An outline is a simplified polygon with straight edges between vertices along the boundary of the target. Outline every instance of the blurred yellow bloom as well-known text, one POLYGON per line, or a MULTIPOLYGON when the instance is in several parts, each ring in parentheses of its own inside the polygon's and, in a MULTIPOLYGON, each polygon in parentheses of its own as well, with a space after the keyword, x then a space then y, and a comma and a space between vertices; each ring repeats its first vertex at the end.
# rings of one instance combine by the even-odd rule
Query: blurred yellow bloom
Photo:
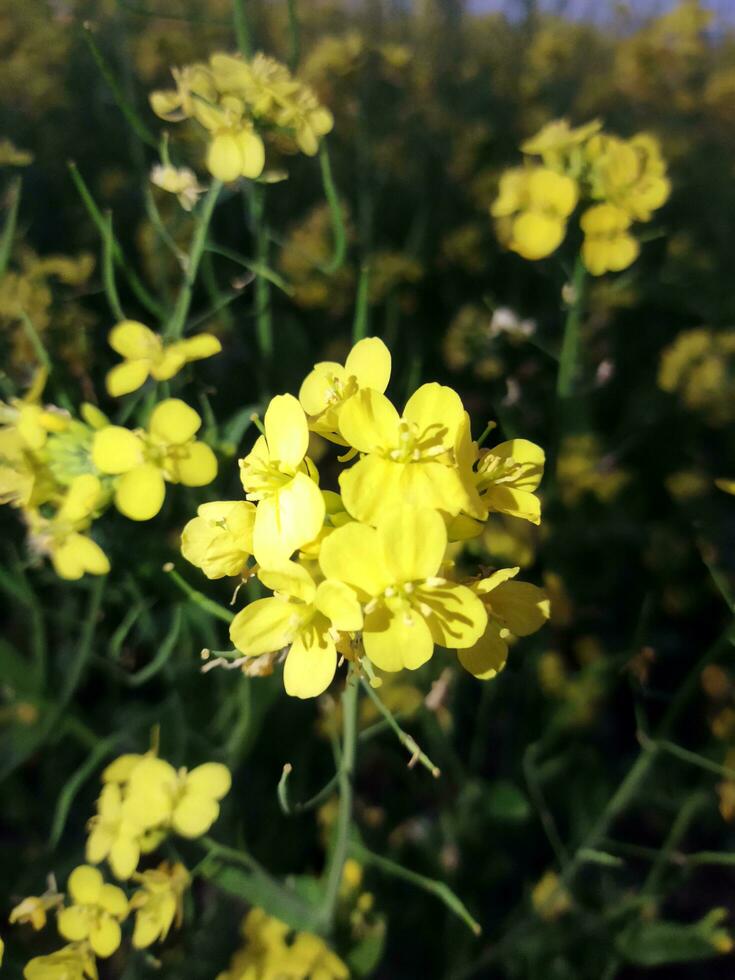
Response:
POLYGON ((68 414, 52 406, 41 405, 41 396, 47 380, 47 371, 39 369, 36 373, 30 388, 22 399, 13 398, 8 403, 0 402, 0 425, 3 430, 15 430, 24 448, 34 451, 42 449, 50 433, 63 431, 69 423, 68 414))
POLYGON ((97 802, 97 814, 91 818, 88 824, 89 834, 86 847, 86 860, 92 864, 98 864, 107 859, 115 877, 121 880, 127 880, 134 873, 140 858, 141 844, 145 831, 145 823, 141 821, 133 814, 121 787, 116 783, 112 782, 105 785, 97 802))
POLYGON ((333 679, 337 663, 336 637, 339 632, 356 632, 363 626, 362 610, 354 591, 342 582, 328 579, 317 584, 307 569, 293 562, 288 562, 280 567, 259 571, 260 580, 275 593, 273 597, 256 600, 236 615, 230 627, 230 637, 234 645, 249 657, 289 648, 284 668, 285 691, 292 696, 306 698, 318 696, 327 688, 333 679))
POLYGON ((203 333, 187 339, 168 343, 142 323, 125 319, 112 328, 108 338, 111 347, 124 358, 124 362, 111 369, 107 374, 106 385, 109 395, 120 396, 139 389, 150 376, 157 381, 165 381, 175 376, 187 363, 210 357, 220 352, 222 348, 218 339, 211 334, 203 333))
POLYGON ((253 532, 256 510, 254 504, 244 501, 215 501, 199 505, 196 517, 189 521, 182 532, 181 551, 183 556, 194 565, 202 569, 208 578, 213 579, 242 574, 253 551, 253 532))
POLYGON ((501 177, 498 196, 491 207, 491 213, 498 221, 498 232, 507 247, 529 260, 536 260, 547 256, 557 249, 565 237, 567 220, 577 204, 578 188, 575 179, 547 168, 538 166, 534 167, 509 169, 501 177))
POLYGON ((555 921, 571 909, 572 905, 572 898, 567 889, 562 885, 558 875, 550 870, 545 872, 541 879, 534 885, 531 895, 531 901, 534 909, 543 921, 555 921))
POLYGON ((264 567, 278 566, 290 558, 294 551, 316 538, 322 527, 325 515, 325 503, 318 486, 318 475, 312 462, 306 455, 309 438, 308 424, 304 411, 296 398, 289 394, 273 397, 263 418, 265 434, 257 439, 250 453, 240 461, 240 475, 247 499, 258 503, 253 530, 253 551, 256 561, 264 567))
POLYGON ((161 510, 165 496, 165 482, 180 483, 186 486, 199 487, 212 482, 217 472, 217 462, 211 447, 193 438, 201 425, 201 417, 181 400, 172 398, 160 402, 152 412, 146 431, 132 431, 120 426, 110 425, 96 431, 92 445, 92 460, 99 472, 116 477, 114 500, 116 508, 130 519, 140 521, 151 519, 161 510))
POLYGON ((714 331, 706 328, 697 328, 679 333, 672 343, 665 348, 661 356, 658 374, 658 384, 663 390, 677 395, 687 408, 701 413, 711 425, 718 426, 726 424, 735 419, 735 402, 732 397, 732 386, 735 375, 735 330, 714 331))
POLYGON ((483 504, 491 512, 496 512, 525 519, 537 525, 541 522, 541 504, 535 493, 543 476, 545 457, 544 451, 537 445, 525 439, 513 439, 500 444, 489 450, 482 450, 476 470, 475 482, 483 504))
POLYGON ((383 395, 390 379, 391 367, 391 355, 384 343, 377 337, 363 339, 354 345, 347 357, 344 366, 332 361, 318 363, 305 379, 299 391, 299 402, 309 418, 309 428, 334 442, 346 444, 339 432, 339 410, 344 402, 361 389, 370 388, 383 395))
POLYGON ((24 980, 97 980, 98 976, 94 956, 88 942, 70 944, 50 954, 33 958, 25 967, 23 973, 24 980))
POLYGON ((47 913, 63 904, 63 896, 56 891, 50 890, 40 896, 30 896, 25 898, 11 910, 8 918, 9 924, 30 924, 35 931, 43 929, 47 921, 47 913))
POLYGON ((0 165, 23 167, 30 165, 33 161, 33 154, 25 150, 20 149, 14 145, 12 141, 8 139, 2 139, 0 142, 0 165))
POLYGON ((36 510, 28 510, 27 515, 32 550, 50 557, 55 571, 62 578, 70 580, 80 579, 85 573, 99 575, 107 574, 110 569, 109 561, 100 546, 83 532, 89 528, 92 518, 102 499, 102 488, 99 479, 92 474, 82 474, 73 479, 53 516, 46 517, 36 510))
POLYGON ((641 133, 628 140, 605 134, 599 134, 591 138, 585 150, 590 164, 590 184, 592 197, 603 200, 626 211, 633 220, 650 221, 653 212, 664 204, 670 193, 670 183, 666 175, 666 166, 657 140, 649 134, 641 133))
POLYGON ((134 875, 134 879, 143 886, 135 891, 130 900, 130 910, 135 912, 135 924, 132 942, 136 949, 146 948, 155 942, 164 942, 173 923, 180 929, 183 919, 183 895, 190 882, 189 874, 181 862, 171 863, 164 861, 158 867, 134 875))
POLYGON ((445 523, 436 511, 404 504, 381 510, 375 527, 353 522, 336 529, 322 544, 320 564, 325 577, 343 582, 353 588, 364 605, 363 643, 366 655, 378 668, 388 671, 418 668, 432 657, 435 643, 452 648, 470 647, 479 639, 488 624, 484 606, 469 588, 448 581, 439 575, 446 553, 448 539, 445 523))
POLYGON ((720 478, 715 480, 715 486, 722 491, 735 496, 735 479, 730 479, 720 478))
POLYGON ((588 492, 604 503, 611 501, 629 480, 629 474, 617 466, 612 457, 603 456, 597 438, 592 434, 565 437, 560 448, 557 460, 557 479, 561 498, 566 506, 575 506, 588 492))
POLYGON ((620 271, 631 265, 639 255, 639 246, 637 241, 629 232, 631 217, 624 209, 611 204, 599 204, 591 207, 583 213, 580 219, 580 225, 585 236, 582 247, 582 256, 587 270, 593 275, 598 276, 610 271, 620 271))
POLYGON ((120 922, 126 918, 128 913, 128 901, 123 891, 118 887, 104 882, 102 875, 98 869, 87 865, 80 865, 72 871, 67 886, 73 904, 59 912, 57 921, 60 935, 73 942, 89 941, 91 948, 97 956, 105 958, 117 950, 121 942, 120 922))
POLYGON ((594 120, 578 127, 570 127, 568 120, 564 118, 548 122, 535 136, 524 141, 519 148, 524 154, 541 156, 545 167, 561 171, 578 170, 581 162, 581 145, 601 129, 602 124, 600 120, 594 120))
POLYGON ((163 190, 176 195, 180 205, 186 211, 191 211, 195 205, 200 195, 206 189, 199 184, 193 171, 186 167, 177 168, 170 165, 157 164, 151 169, 150 179, 152 183, 163 190))

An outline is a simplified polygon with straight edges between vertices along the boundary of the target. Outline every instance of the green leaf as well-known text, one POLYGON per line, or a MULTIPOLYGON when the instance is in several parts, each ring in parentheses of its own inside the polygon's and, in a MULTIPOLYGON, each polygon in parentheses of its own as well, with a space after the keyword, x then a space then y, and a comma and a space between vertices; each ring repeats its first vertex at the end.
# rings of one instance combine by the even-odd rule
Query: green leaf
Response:
POLYGON ((727 951, 729 936, 720 924, 727 914, 721 909, 714 909, 698 922, 687 924, 670 921, 635 921, 617 938, 616 946, 618 951, 628 962, 642 966, 656 966, 675 963, 681 963, 712 958, 727 951))
POLYGON ((517 823, 527 820, 531 811, 527 798, 515 784, 505 780, 500 780, 489 787, 486 800, 487 812, 490 817, 499 821, 517 823))
POLYGON ((274 879, 262 874, 229 865, 222 865, 211 869, 206 869, 202 872, 218 888, 255 906, 262 908, 269 914, 281 920, 295 930, 314 931, 319 907, 310 907, 294 892, 290 893, 274 879))
POLYGON ((369 977, 377 967, 382 957, 384 951, 386 935, 386 924, 385 919, 380 917, 369 929, 356 945, 352 947, 346 959, 351 975, 358 977, 369 977))

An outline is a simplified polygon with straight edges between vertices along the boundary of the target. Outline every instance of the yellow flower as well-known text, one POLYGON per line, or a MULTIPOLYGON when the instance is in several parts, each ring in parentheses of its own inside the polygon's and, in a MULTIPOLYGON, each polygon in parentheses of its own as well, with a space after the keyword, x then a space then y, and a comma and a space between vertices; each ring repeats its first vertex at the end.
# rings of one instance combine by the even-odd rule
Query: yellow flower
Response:
POLYGON ((94 956, 88 943, 72 943, 50 954, 33 958, 25 967, 23 974, 25 980, 97 980, 98 976, 94 956))
POLYGON ((105 883, 99 869, 83 864, 73 870, 69 878, 67 887, 74 904, 60 911, 58 915, 58 928, 61 935, 70 941, 77 942, 88 940, 95 954, 103 958, 108 957, 117 950, 121 942, 120 922, 128 915, 128 902, 124 892, 116 886, 105 883))
POLYGON ((540 502, 535 493, 543 475, 545 452, 537 445, 525 439, 513 439, 500 444, 489 450, 481 452, 475 477, 477 489, 483 504, 491 511, 522 518, 536 525, 540 524, 541 515, 540 502))
POLYGON ((576 206, 578 198, 578 185, 572 178, 545 167, 516 168, 506 171, 501 177, 498 196, 491 208, 491 213, 498 221, 498 233, 505 245, 527 259, 536 260, 549 255, 558 248, 565 236, 567 219, 576 206))
POLYGON ((30 388, 22 399, 11 399, 8 403, 0 402, 0 424, 2 431, 15 430, 24 448, 37 452, 43 448, 50 433, 64 431, 69 421, 67 414, 53 406, 43 406, 40 401, 47 378, 47 371, 40 369, 36 372, 30 388))
POLYGON ((735 495, 735 479, 719 478, 715 480, 715 486, 719 489, 728 494, 735 495))
POLYGON ((146 829, 145 822, 138 819, 138 815, 133 813, 120 785, 115 782, 109 782, 103 788, 97 803, 97 814, 90 819, 88 826, 90 832, 86 847, 86 860, 92 864, 99 864, 106 858, 116 878, 126 880, 131 877, 139 862, 143 837, 146 829))
POLYGON ((523 142, 520 146, 522 153, 541 156, 545 166, 555 170, 577 169, 581 160, 581 145, 601 129, 601 120, 594 120, 581 126, 572 128, 567 119, 562 118, 548 123, 534 136, 523 142))
POLYGON ((212 103, 218 98, 212 74, 207 65, 195 63, 181 68, 171 68, 176 88, 172 90, 160 90, 152 92, 149 99, 152 110, 159 117, 170 122, 180 121, 193 116, 198 99, 205 103, 212 103))
POLYGON ((569 911, 572 906, 571 896, 566 888, 561 883, 558 875, 553 871, 546 871, 542 877, 533 887, 531 897, 533 908, 544 921, 554 921, 569 911))
POLYGON ((236 615, 230 627, 230 637, 235 646, 245 654, 254 657, 289 647, 284 669, 284 686, 289 695, 301 698, 313 697, 323 693, 332 681, 337 666, 337 652, 335 640, 339 632, 355 632, 363 626, 362 610, 354 591, 342 582, 327 579, 317 585, 308 570, 292 561, 278 568, 259 571, 259 579, 276 594, 272 597, 256 600, 236 615))
POLYGON ((181 400, 171 398, 159 403, 151 415, 146 432, 129 430, 120 426, 106 426, 95 433, 92 445, 92 461, 101 473, 117 476, 114 499, 116 508, 130 519, 140 521, 152 519, 160 510, 165 497, 165 481, 193 487, 204 486, 216 478, 217 461, 210 447, 194 438, 201 425, 200 416, 181 400))
POLYGON ((382 511, 402 502, 442 511, 453 516, 464 510, 478 517, 484 516, 470 490, 469 470, 459 465, 460 449, 466 436, 467 420, 460 398, 453 389, 434 383, 421 385, 407 402, 402 417, 384 395, 370 388, 362 389, 344 402, 339 414, 339 429, 346 442, 364 455, 357 463, 340 475, 339 482, 346 510, 357 519, 374 525, 379 519, 382 511))
POLYGON ((135 880, 144 886, 135 891, 130 900, 130 909, 135 912, 135 924, 132 942, 135 948, 140 949, 165 940, 173 922, 180 929, 183 919, 183 895, 190 882, 189 874, 183 864, 177 862, 173 864, 164 861, 156 868, 134 875, 135 880))
POLYGON ((54 890, 50 890, 40 896, 30 896, 25 898, 11 910, 8 920, 10 924, 30 924, 35 931, 41 930, 46 924, 48 911, 59 907, 63 902, 63 896, 54 890))
POLYGON ((466 649, 458 649, 458 658, 463 667, 480 680, 493 679, 505 666, 508 654, 508 641, 511 636, 527 636, 540 629, 550 616, 550 603, 543 590, 529 583, 509 581, 517 575, 519 567, 500 570, 489 576, 472 583, 472 591, 483 601, 487 614, 487 627, 476 643, 466 649))
POLYGON ((150 179, 153 184, 166 191, 175 194, 182 208, 186 211, 191 211, 197 202, 199 195, 206 189, 199 184, 193 171, 187 167, 177 168, 169 164, 165 165, 157 164, 151 170, 150 179))
POLYGON ((182 555, 194 565, 202 569, 208 578, 213 579, 242 574, 253 551, 253 529, 256 513, 254 504, 244 501, 216 501, 199 505, 197 512, 198 516, 189 521, 182 532, 181 547, 182 555))
POLYGON ((379 338, 365 338, 354 345, 347 357, 344 366, 336 362, 319 362, 303 382, 299 394, 299 400, 308 417, 311 430, 339 444, 346 444, 338 429, 339 411, 343 403, 360 389, 370 388, 383 395, 389 382, 391 370, 391 356, 389 350, 379 338))
POLYGON ((682 331, 662 353, 658 373, 658 385, 665 391, 677 394, 688 408, 703 413, 711 425, 723 425, 735 419, 735 404, 731 395, 732 377, 735 372, 735 332, 731 329, 717 332, 704 328, 682 331))
POLYGON ((628 140, 605 134, 597 134, 587 143, 586 152, 590 165, 589 177, 592 195, 595 199, 601 199, 626 211, 633 220, 650 221, 653 212, 664 204, 670 193, 670 183, 666 175, 666 165, 662 157, 658 141, 649 134, 641 133, 628 140))
POLYGON ((445 559, 448 539, 445 523, 437 511, 404 504, 381 511, 376 527, 353 522, 336 529, 322 544, 320 564, 325 576, 345 583, 355 590, 364 607, 363 643, 366 655, 378 668, 388 671, 418 668, 431 658, 435 643, 452 648, 470 647, 479 639, 486 627, 487 617, 483 604, 468 587, 449 582, 438 574, 445 559))
POLYGON ((85 574, 103 575, 109 572, 110 566, 106 555, 99 545, 83 532, 89 528, 93 514, 100 504, 103 495, 99 478, 89 473, 74 477, 54 515, 48 519, 35 510, 27 511, 26 516, 29 526, 31 548, 38 553, 49 555, 55 571, 59 577, 69 580, 77 580, 85 574))
POLYGON ((253 551, 256 561, 264 567, 278 566, 290 558, 294 551, 316 538, 322 527, 325 515, 325 503, 317 483, 318 475, 312 462, 306 457, 309 435, 306 417, 296 398, 289 394, 273 397, 264 416, 265 435, 259 437, 250 453, 239 462, 241 480, 248 500, 258 502, 253 531, 253 551))
POLYGON ((582 247, 582 256, 586 267, 591 274, 598 276, 608 271, 620 271, 631 265, 639 255, 639 246, 637 241, 629 232, 631 221, 629 214, 621 208, 606 203, 592 206, 581 215, 580 224, 585 236, 582 247))
POLYGON ((187 339, 166 344, 160 336, 138 321, 124 320, 113 327, 108 338, 111 347, 124 358, 124 362, 108 371, 106 385, 109 395, 120 396, 134 391, 142 386, 150 375, 157 381, 168 380, 176 375, 187 363, 215 355, 222 350, 219 340, 211 334, 203 333, 187 339))
POLYGON ((32 154, 28 151, 20 149, 13 144, 11 140, 3 138, 0 142, 0 165, 16 166, 21 167, 27 166, 32 163, 34 158, 32 154))
POLYGON ((265 164, 265 151, 262 139, 254 129, 252 122, 242 116, 243 107, 239 100, 232 98, 227 103, 223 100, 223 109, 207 107, 206 117, 201 108, 197 115, 200 121, 210 131, 211 139, 208 147, 206 161, 209 172, 220 181, 227 183, 242 177, 254 179, 261 175, 265 164))

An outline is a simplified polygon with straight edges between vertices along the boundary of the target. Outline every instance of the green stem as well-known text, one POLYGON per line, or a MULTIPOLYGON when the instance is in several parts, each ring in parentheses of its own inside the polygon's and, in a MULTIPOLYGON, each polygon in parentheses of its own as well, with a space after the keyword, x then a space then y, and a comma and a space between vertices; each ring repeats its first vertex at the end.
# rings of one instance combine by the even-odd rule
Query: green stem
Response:
POLYGON ((574 391, 575 381, 577 372, 580 347, 580 331, 584 300, 584 291, 586 276, 586 270, 580 254, 576 260, 571 283, 571 296, 566 320, 560 357, 557 384, 557 397, 561 400, 570 398, 574 391))
POLYGON ((4 274, 8 265, 12 248, 17 222, 17 218, 21 196, 22 180, 19 176, 11 182, 7 195, 8 199, 8 214, 0 239, 0 279, 4 274))
POLYGON ((245 0, 233 0, 233 16, 234 28, 238 47, 241 53, 246 59, 250 59, 254 54, 253 44, 245 8, 245 0))
POLYGON ((323 802, 328 799, 338 786, 340 777, 339 772, 335 773, 322 788, 313 796, 305 801, 294 803, 290 801, 288 789, 288 780, 294 767, 288 762, 283 768, 281 777, 278 784, 277 791, 278 799, 281 810, 287 816, 292 816, 313 810, 323 802))
POLYGON ((369 325, 369 282, 370 272, 369 265, 366 263, 361 266, 358 284, 352 334, 353 344, 367 336, 369 325))
POLYGON ((409 768, 418 762, 426 768, 435 779, 442 775, 440 770, 422 750, 414 738, 402 729, 391 712, 378 696, 365 677, 361 678, 362 686, 385 719, 387 723, 403 746, 407 749, 411 756, 409 768))
POLYGON ((326 140, 322 140, 319 152, 319 159, 323 188, 330 212, 334 242, 334 251, 331 259, 321 267, 323 272, 330 275, 336 272, 342 265, 346 256, 347 238, 345 224, 337 190, 333 178, 330 159, 326 140))
POLYGON ((323 931, 330 933, 333 929, 344 866, 347 857, 353 809, 353 784, 356 758, 357 732, 358 678, 352 669, 348 676, 342 699, 343 730, 340 762, 338 772, 339 806, 333 844, 331 852, 320 919, 323 931))
POLYGON ((298 17, 296 0, 287 0, 290 41, 290 47, 288 61, 289 68, 293 72, 297 68, 300 57, 300 27, 298 17))
POLYGON ((181 338, 191 303, 193 288, 206 243, 208 231, 212 215, 222 187, 222 182, 214 179, 197 213, 197 222, 186 266, 185 276, 177 298, 174 310, 164 330, 164 336, 174 339, 181 338))
POLYGON ((105 230, 103 237, 102 274, 105 291, 110 308, 118 323, 126 318, 120 302, 114 275, 114 236, 111 211, 105 214, 105 230))
POLYGON ((173 567, 167 564, 164 569, 175 583, 194 603, 213 617, 230 624, 235 614, 195 589, 185 581, 173 567))
MULTIPOLYGON (((255 278, 256 332, 258 347, 267 372, 269 372, 274 346, 273 339, 272 316, 269 280, 262 273, 255 278)), ((269 240, 265 220, 265 193, 263 188, 257 185, 252 186, 252 214, 255 227, 257 264, 262 268, 268 267, 269 240)))
POLYGON ((482 931, 480 924, 474 919, 464 904, 445 883, 425 876, 405 868, 401 865, 384 857, 377 855, 360 844, 353 842, 350 847, 350 851, 355 859, 367 865, 372 865, 391 876, 407 882, 437 897, 456 915, 467 925, 476 936, 480 935, 482 931))
POLYGON ((40 364, 42 364, 46 371, 50 374, 52 370, 52 362, 37 330, 31 319, 24 310, 20 310, 21 325, 26 336, 34 350, 40 364))

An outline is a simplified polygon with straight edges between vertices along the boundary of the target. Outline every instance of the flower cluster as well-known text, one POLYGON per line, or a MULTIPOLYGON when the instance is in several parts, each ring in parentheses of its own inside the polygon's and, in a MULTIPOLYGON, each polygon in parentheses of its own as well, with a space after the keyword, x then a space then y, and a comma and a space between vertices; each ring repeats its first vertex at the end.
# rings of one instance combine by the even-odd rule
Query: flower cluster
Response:
POLYGON ((217 976, 217 980, 247 980, 258 977, 277 977, 281 980, 309 980, 314 977, 323 980, 347 980, 350 974, 348 968, 340 958, 329 949, 324 940, 312 933, 300 932, 293 934, 287 925, 259 908, 252 908, 242 922, 243 947, 234 954, 228 969, 217 976))
POLYGON ((178 929, 183 921, 183 896, 190 883, 190 875, 182 863, 163 861, 156 867, 136 871, 142 855, 152 852, 172 831, 191 839, 206 832, 219 815, 219 802, 231 788, 230 770, 218 763, 206 763, 188 772, 185 768, 178 771, 151 751, 144 755, 126 754, 113 761, 102 773, 104 786, 98 802, 98 814, 90 820, 86 863, 73 869, 67 881, 68 903, 55 886, 40 896, 28 896, 11 911, 10 924, 29 923, 35 931, 45 927, 49 911, 55 913, 58 932, 69 943, 53 953, 33 958, 24 969, 25 980, 98 980, 96 958, 109 958, 122 945, 122 923, 134 913, 133 947, 141 950, 165 939, 174 923, 178 929), (133 880, 138 887, 129 896, 121 886, 107 883, 96 865, 106 858, 118 881, 133 880))
POLYGON ((263 433, 239 465, 246 500, 206 503, 183 531, 182 554, 211 578, 254 574, 274 595, 256 600, 236 614, 229 633, 234 646, 248 658, 264 658, 267 665, 285 650, 284 682, 287 693, 304 699, 321 694, 333 680, 339 655, 388 672, 419 668, 431 658, 436 644, 458 651, 461 664, 479 678, 491 678, 504 666, 509 638, 535 632, 548 616, 548 602, 540 588, 514 581, 518 567, 462 578, 450 556, 452 544, 481 534, 490 511, 540 523, 540 504, 535 492, 543 473, 544 451, 520 438, 483 451, 471 438, 469 418, 456 391, 433 382, 419 387, 400 413, 385 395, 391 373, 391 354, 377 337, 357 342, 344 363, 320 362, 304 380, 298 399, 289 394, 273 397, 264 415, 263 433), (321 488, 317 468, 307 454, 311 432, 347 449, 341 460, 352 463, 339 474, 339 493, 321 488))
POLYGON ((658 375, 658 384, 661 389, 677 396, 686 407, 701 414, 712 425, 721 426, 731 422, 735 416, 735 407, 732 396, 732 386, 735 375, 735 330, 714 331, 704 327, 681 332, 670 345, 665 348, 661 357, 658 375))
POLYGON ((627 140, 601 131, 601 123, 596 120, 574 129, 562 118, 548 124, 520 146, 527 159, 523 166, 509 169, 501 175, 499 193, 491 207, 499 237, 505 245, 525 258, 535 260, 548 256, 560 246, 566 235, 568 221, 580 201, 586 204, 579 221, 583 234, 582 257, 587 270, 595 276, 628 268, 639 255, 639 243, 630 231, 633 222, 647 222, 667 199, 671 190, 657 138, 642 132, 627 140))
POLYGON ((250 60, 220 52, 211 55, 208 64, 196 63, 172 70, 176 88, 151 92, 150 103, 155 114, 169 122, 193 120, 207 133, 206 166, 212 176, 224 182, 230 182, 242 177, 259 178, 265 166, 264 136, 271 134, 281 148, 292 151, 297 149, 311 157, 317 153, 320 139, 332 130, 333 118, 329 110, 320 104, 312 89, 291 74, 287 66, 259 52, 250 60))

